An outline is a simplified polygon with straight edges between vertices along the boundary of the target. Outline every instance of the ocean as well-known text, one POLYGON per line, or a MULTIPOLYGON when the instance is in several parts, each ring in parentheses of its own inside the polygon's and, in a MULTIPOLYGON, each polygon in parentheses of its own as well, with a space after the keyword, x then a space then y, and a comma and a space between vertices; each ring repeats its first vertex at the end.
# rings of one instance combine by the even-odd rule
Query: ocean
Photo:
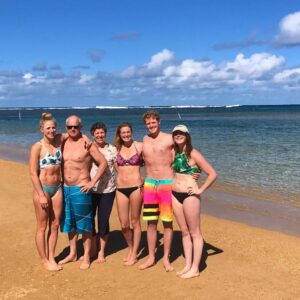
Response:
POLYGON ((26 162, 31 144, 41 138, 41 134, 39 130, 39 119, 42 112, 49 111, 54 115, 58 123, 58 131, 64 131, 65 118, 72 114, 78 115, 82 120, 84 127, 83 132, 90 136, 89 129, 94 122, 101 121, 108 126, 108 141, 112 142, 117 124, 126 121, 133 125, 135 140, 141 140, 146 133, 142 118, 143 113, 149 109, 158 110, 161 116, 161 129, 169 133, 176 124, 185 124, 190 130, 193 146, 201 152, 217 171, 219 176, 218 181, 225 185, 236 187, 242 190, 258 192, 267 195, 278 195, 277 201, 298 206, 300 205, 300 194, 299 190, 300 176, 300 105, 260 105, 260 106, 198 107, 122 107, 116 108, 98 107, 86 108, 82 107, 68 108, 0 108, 0 158, 16 160, 26 162))

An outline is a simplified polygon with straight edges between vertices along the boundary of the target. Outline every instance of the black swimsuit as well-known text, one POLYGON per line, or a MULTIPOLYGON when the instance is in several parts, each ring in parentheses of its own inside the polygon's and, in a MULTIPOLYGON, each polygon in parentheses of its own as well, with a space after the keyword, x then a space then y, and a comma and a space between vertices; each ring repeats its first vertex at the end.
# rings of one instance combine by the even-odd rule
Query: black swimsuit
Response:
POLYGON ((192 196, 185 192, 180 192, 172 191, 172 195, 176 198, 176 200, 182 204, 183 204, 184 200, 190 196, 192 196))
POLYGON ((130 197, 131 193, 138 189, 142 187, 143 186, 134 186, 136 187, 121 188, 117 188, 117 191, 121 192, 123 194, 128 198, 130 197))

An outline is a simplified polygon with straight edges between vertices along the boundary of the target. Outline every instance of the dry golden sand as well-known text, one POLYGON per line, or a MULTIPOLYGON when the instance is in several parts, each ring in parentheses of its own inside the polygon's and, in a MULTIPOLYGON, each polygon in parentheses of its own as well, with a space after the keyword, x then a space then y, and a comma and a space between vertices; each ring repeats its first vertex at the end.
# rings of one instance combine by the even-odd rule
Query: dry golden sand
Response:
MULTIPOLYGON (((175 272, 167 273, 163 271, 161 258, 154 267, 143 271, 137 269, 138 264, 132 267, 122 267, 122 259, 126 252, 120 232, 115 207, 111 219, 112 234, 108 250, 109 254, 105 264, 92 263, 90 270, 86 271, 80 271, 78 262, 65 265, 63 271, 56 273, 47 272, 41 268, 34 242, 35 219, 31 196, 31 186, 26 165, 0 160, 1 176, 0 216, 1 236, 0 257, 1 261, 0 284, 0 299, 159 299, 229 299, 300 299, 300 239, 280 233, 252 227, 242 224, 202 215, 202 228, 206 243, 203 258, 201 265, 202 271, 200 277, 188 280, 184 280, 176 277, 175 272)), ((183 266, 184 259, 181 253, 180 233, 175 225, 175 237, 172 250, 173 265, 177 271, 183 266)), ((65 235, 60 234, 57 249, 57 255, 64 256, 67 250, 67 239, 65 235)), ((143 247, 145 244, 145 234, 143 234, 143 247)), ((158 251, 161 255, 161 244, 158 251)), ((142 256, 146 255, 144 250, 142 256)))

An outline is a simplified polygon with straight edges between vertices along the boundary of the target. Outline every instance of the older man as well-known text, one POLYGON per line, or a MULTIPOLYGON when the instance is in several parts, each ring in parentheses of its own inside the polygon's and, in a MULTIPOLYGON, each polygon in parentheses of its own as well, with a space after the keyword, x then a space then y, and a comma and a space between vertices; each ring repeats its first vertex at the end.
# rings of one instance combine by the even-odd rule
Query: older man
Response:
POLYGON ((144 122, 149 133, 143 138, 143 152, 145 163, 147 177, 144 186, 144 198, 143 219, 147 221, 147 236, 149 255, 145 263, 139 266, 140 271, 155 265, 155 250, 157 238, 157 226, 159 217, 162 220, 164 228, 164 249, 163 264, 166 272, 174 270, 170 263, 169 258, 173 232, 172 223, 173 218, 172 213, 172 187, 174 174, 172 167, 173 156, 172 154, 173 144, 172 135, 165 133, 160 130, 160 118, 158 112, 154 111, 149 111, 144 114, 144 122))
POLYGON ((84 270, 89 268, 90 264, 90 257, 92 230, 92 195, 88 193, 99 179, 107 167, 107 163, 104 157, 94 144, 89 144, 86 138, 82 137, 81 131, 82 125, 80 118, 74 114, 66 119, 66 126, 69 137, 66 141, 63 147, 63 157, 64 203, 64 208, 61 226, 62 231, 68 233, 70 248, 70 254, 58 264, 63 264, 77 260, 77 250, 76 246, 78 234, 82 234, 84 250, 83 259, 79 268, 84 270), (91 164, 93 160, 100 165, 96 174, 91 181, 90 174, 91 164))

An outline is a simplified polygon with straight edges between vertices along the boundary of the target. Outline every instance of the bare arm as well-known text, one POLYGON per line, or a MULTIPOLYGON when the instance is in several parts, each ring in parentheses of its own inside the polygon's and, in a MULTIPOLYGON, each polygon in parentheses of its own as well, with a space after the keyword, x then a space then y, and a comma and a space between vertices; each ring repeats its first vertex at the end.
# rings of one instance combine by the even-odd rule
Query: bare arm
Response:
POLYGON ((91 144, 90 148, 88 150, 90 154, 93 159, 98 165, 98 169, 95 175, 91 180, 91 181, 86 184, 81 190, 82 192, 86 192, 91 189, 93 188, 93 187, 97 182, 105 171, 108 166, 107 162, 105 158, 94 144, 91 144))
POLYGON ((30 153, 29 164, 30 175, 31 179, 34 189, 38 196, 39 200, 40 203, 43 208, 47 207, 48 203, 47 198, 44 193, 39 177, 39 171, 40 173, 39 164, 39 157, 41 146, 38 142, 32 146, 30 153))
POLYGON ((217 178, 217 174, 213 167, 211 166, 209 162, 207 162, 203 155, 198 151, 194 149, 193 149, 191 153, 191 158, 196 162, 197 166, 201 168, 207 175, 207 177, 203 184, 199 187, 198 186, 198 191, 191 191, 193 195, 194 194, 201 195, 204 191, 210 187, 216 179, 217 178))

